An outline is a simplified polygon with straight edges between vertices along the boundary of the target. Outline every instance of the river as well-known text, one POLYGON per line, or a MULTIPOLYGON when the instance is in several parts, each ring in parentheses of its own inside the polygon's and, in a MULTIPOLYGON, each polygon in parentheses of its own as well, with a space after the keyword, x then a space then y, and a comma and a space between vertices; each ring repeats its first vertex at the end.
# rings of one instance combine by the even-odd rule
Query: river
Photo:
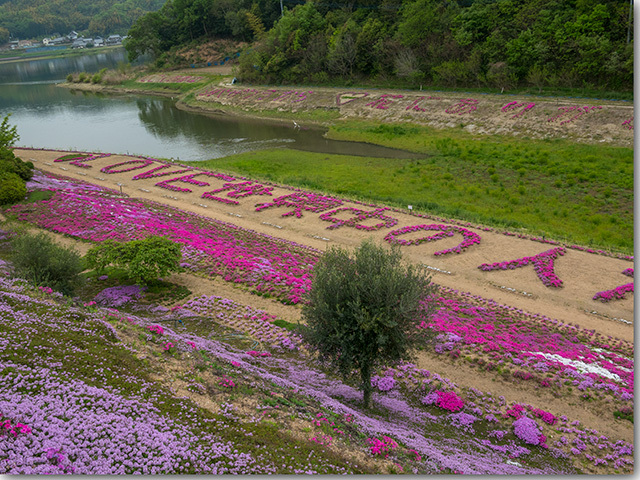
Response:
POLYGON ((293 125, 268 123, 245 119, 206 116, 177 109, 173 99, 153 96, 133 95, 108 95, 74 91, 55 85, 64 81, 68 73, 81 72, 94 73, 103 68, 115 68, 126 61, 126 52, 122 49, 110 50, 100 53, 93 53, 84 56, 12 62, 0 62, 0 119, 11 113, 10 124, 16 126, 20 138, 16 146, 26 147, 129 154, 194 161, 218 158, 241 152, 277 147, 329 153, 399 158, 413 158, 411 153, 365 144, 327 140, 320 129, 294 130, 293 125))

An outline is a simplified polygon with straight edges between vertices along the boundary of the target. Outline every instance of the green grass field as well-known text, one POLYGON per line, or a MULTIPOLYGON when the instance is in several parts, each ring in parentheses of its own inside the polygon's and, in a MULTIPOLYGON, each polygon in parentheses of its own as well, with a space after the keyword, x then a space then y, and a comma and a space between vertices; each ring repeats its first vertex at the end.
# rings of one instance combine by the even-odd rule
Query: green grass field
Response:
POLYGON ((629 148, 580 144, 563 140, 536 140, 508 137, 474 137, 464 132, 443 131, 422 127, 375 125, 364 122, 350 122, 334 126, 328 134, 332 138, 373 143, 422 153, 426 158, 418 160, 388 159, 321 154, 290 150, 271 150, 247 153, 193 164, 199 166, 304 188, 403 207, 412 204, 415 210, 514 230, 526 229, 528 233, 548 236, 558 240, 628 253, 633 253, 633 150, 629 148))

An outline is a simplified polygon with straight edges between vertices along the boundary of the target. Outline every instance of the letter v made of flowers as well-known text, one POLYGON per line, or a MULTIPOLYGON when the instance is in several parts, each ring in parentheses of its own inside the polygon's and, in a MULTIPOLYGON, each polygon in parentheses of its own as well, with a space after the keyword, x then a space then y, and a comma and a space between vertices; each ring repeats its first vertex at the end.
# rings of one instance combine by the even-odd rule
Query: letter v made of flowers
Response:
POLYGON ((481 264, 478 268, 484 271, 501 270, 511 270, 525 266, 532 263, 537 275, 545 286, 550 287, 561 288, 563 281, 555 274, 554 267, 554 260, 559 256, 565 255, 566 251, 564 247, 557 247, 540 253, 534 256, 528 256, 509 261, 501 262, 496 262, 492 264, 481 264))

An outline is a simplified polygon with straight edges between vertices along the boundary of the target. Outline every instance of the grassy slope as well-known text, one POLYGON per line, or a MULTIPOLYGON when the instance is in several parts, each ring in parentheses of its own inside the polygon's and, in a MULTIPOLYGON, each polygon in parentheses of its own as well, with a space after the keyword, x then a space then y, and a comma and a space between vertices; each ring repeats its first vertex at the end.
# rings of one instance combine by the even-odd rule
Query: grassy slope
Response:
POLYGON ((341 156, 288 150, 252 152, 191 164, 336 194, 402 206, 413 205, 415 209, 490 225, 526 229, 531 233, 550 236, 557 239, 631 253, 633 249, 633 150, 628 148, 577 144, 562 140, 543 141, 505 137, 474 137, 464 132, 432 130, 426 127, 382 126, 352 121, 332 128, 329 135, 334 138, 367 142, 424 153, 423 160, 407 160, 341 156))
MULTIPOLYGON (((193 383, 208 370, 244 383, 248 377, 242 376, 230 365, 221 365, 205 355, 197 356, 176 353, 172 355, 162 351, 163 339, 147 341, 147 328, 126 322, 124 316, 89 313, 86 309, 69 307, 63 299, 60 306, 43 299, 43 294, 25 284, 18 299, 5 294, 12 291, 0 285, 0 304, 9 303, 8 314, 16 317, 17 321, 0 323, 0 334, 12 344, 0 354, 0 379, 11 382, 15 373, 51 366, 50 378, 83 384, 116 392, 124 399, 137 399, 151 403, 153 408, 176 425, 183 425, 207 442, 209 433, 223 442, 230 442, 239 451, 272 465, 285 464, 280 471, 286 474, 288 467, 324 473, 326 465, 334 465, 353 473, 375 473, 367 467, 354 467, 348 464, 348 456, 294 437, 271 421, 238 423, 228 416, 214 414, 199 407, 190 400, 178 397, 156 379, 158 375, 166 375, 167 368, 193 383), (119 331, 117 337, 104 320, 110 321, 119 331), (25 317, 32 317, 31 328, 21 320, 25 317)), ((314 403, 311 399, 295 400, 292 393, 271 384, 257 385, 259 379, 252 379, 253 388, 241 390, 240 395, 251 395, 259 399, 264 396, 270 397, 272 391, 282 391, 281 403, 291 405, 293 401, 304 407, 308 403, 314 403)), ((24 384, 15 393, 37 397, 46 394, 46 388, 24 384)), ((216 403, 233 402, 238 393, 226 394, 224 388, 218 387, 215 393, 216 403)), ((201 473, 177 457, 176 473, 201 473)), ((115 445, 125 445, 128 439, 110 437, 98 432, 98 438, 115 445)), ((92 408, 88 399, 85 405, 74 409, 75 415, 92 408)), ((135 468, 127 468, 127 473, 141 470, 135 468)), ((306 408, 299 408, 306 419, 306 408)), ((100 420, 90 427, 97 428, 100 420)), ((115 465, 123 462, 111 460, 115 465)), ((55 404, 56 400, 51 398, 50 403, 55 404)), ((241 348, 248 345, 236 345, 241 348)))

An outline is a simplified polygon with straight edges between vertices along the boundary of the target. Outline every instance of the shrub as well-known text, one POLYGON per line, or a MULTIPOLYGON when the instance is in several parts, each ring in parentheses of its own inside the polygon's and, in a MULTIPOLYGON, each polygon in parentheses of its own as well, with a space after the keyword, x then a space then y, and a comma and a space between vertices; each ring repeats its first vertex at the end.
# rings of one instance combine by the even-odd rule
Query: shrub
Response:
POLYGON ((88 266, 101 271, 109 265, 114 265, 125 270, 130 279, 142 284, 148 284, 169 273, 179 270, 179 262, 181 258, 181 250, 179 245, 166 238, 154 236, 139 240, 135 240, 123 243, 108 240, 90 249, 85 256, 85 260, 88 266))
POLYGON ((75 249, 60 246, 44 234, 35 235, 25 234, 12 239, 12 258, 16 275, 25 279, 36 285, 47 286, 66 295, 71 295, 80 282, 80 274, 84 269, 80 254, 75 249))
POLYGON ((32 162, 25 162, 14 155, 13 151, 8 148, 0 147, 0 172, 10 172, 16 174, 25 182, 31 179, 33 175, 33 169, 34 167, 32 162))
POLYGON ((27 192, 25 183, 17 174, 10 172, 0 170, 0 205, 10 204, 15 203, 25 198, 27 192))

